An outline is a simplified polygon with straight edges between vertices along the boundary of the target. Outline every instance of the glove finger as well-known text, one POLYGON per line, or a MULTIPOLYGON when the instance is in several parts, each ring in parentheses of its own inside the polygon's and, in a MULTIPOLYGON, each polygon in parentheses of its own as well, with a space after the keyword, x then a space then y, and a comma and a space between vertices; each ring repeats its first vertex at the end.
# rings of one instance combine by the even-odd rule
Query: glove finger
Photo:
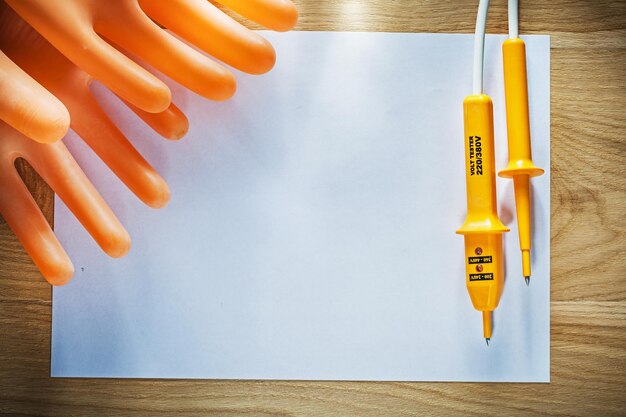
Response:
POLYGON ((59 100, 22 70, 0 50, 0 90, 2 94, 0 101, 0 118, 26 136, 38 142, 47 143, 59 140, 66 134, 69 127, 69 115, 67 110, 59 100))
POLYGON ((275 52, 270 43, 257 33, 253 32, 232 19, 206 0, 182 0, 174 2, 164 2, 160 0, 140 0, 140 4, 143 10, 153 19, 181 37, 221 61, 239 70, 253 74, 261 74, 270 70, 274 65, 276 57, 275 52))
POLYGON ((164 138, 172 140, 179 140, 187 133, 189 126, 188 119, 182 111, 172 103, 165 111, 158 113, 150 113, 143 111, 130 103, 123 100, 126 105, 149 126, 164 138))
MULTIPOLYGON (((74 273, 74 268, 68 256, 62 247, 29 191, 22 181, 15 168, 14 164, 15 158, 20 155, 12 145, 13 141, 12 136, 22 135, 4 123, 0 123, 0 172, 0 212, 37 267, 48 282, 54 285, 62 285, 68 282, 74 273)), ((23 136, 17 140, 31 141, 23 136)))
POLYGON ((122 15, 108 16, 95 22, 95 30, 120 47, 131 53, 187 88, 207 98, 215 100, 224 100, 229 98, 234 94, 236 87, 235 77, 228 69, 187 45, 162 29, 148 18, 136 3, 129 3, 128 8, 122 15))
POLYGON ((298 14, 296 7, 290 0, 215 0, 234 11, 242 16, 267 28, 277 31, 287 31, 293 29, 297 22, 298 14))
POLYGON ((122 133, 107 116, 91 94, 87 93, 74 96, 71 101, 66 101, 72 117, 72 128, 93 150, 98 156, 133 193, 148 206, 156 208, 162 207, 169 201, 170 195, 169 189, 165 181, 139 153, 122 133))
POLYGON ((25 156, 34 168, 59 196, 105 253, 113 257, 120 257, 126 254, 130 248, 130 238, 127 232, 73 158, 63 143, 59 142, 44 145, 32 142, 25 145, 25 156))

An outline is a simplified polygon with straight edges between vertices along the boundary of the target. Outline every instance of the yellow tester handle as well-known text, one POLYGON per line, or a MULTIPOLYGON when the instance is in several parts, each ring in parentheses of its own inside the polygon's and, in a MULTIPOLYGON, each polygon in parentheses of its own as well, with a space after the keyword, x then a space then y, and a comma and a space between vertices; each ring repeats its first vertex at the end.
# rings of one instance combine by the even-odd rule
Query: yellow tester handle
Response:
POLYGON ((529 178, 543 174, 543 169, 536 167, 532 162, 527 84, 525 44, 521 39, 517 38, 506 39, 502 46, 506 103, 507 129, 509 156, 509 165, 498 174, 502 177, 513 178, 520 243, 522 254, 523 275, 529 278, 531 273, 530 266, 531 233, 530 222, 530 199, 529 178))
POLYGON ((465 224, 456 232, 465 236, 466 283, 473 306, 483 313, 484 338, 491 339, 491 312, 497 307, 503 287, 504 277, 502 250, 502 233, 510 230, 498 219, 495 180, 495 162, 493 116, 493 105, 490 96, 482 94, 469 96, 464 100, 464 122, 467 202, 468 210, 465 224))

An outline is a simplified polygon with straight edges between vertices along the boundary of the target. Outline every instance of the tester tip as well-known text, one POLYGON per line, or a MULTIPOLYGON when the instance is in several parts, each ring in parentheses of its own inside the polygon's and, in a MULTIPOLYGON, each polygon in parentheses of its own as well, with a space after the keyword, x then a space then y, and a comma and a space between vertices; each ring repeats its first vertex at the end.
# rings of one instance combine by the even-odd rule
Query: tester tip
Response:
POLYGON ((525 276, 525 281, 528 288, 530 281, 530 276, 525 276))
POLYGON ((487 346, 489 346, 490 338, 485 338, 485 339, 487 346))

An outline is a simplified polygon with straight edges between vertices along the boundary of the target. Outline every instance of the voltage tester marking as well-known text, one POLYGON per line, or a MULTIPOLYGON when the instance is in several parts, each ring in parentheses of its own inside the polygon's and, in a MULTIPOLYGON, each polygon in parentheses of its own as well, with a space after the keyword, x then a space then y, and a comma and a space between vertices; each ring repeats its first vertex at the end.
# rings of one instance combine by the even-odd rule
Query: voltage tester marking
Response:
POLYGON ((468 257, 468 262, 469 264, 488 263, 492 263, 492 256, 479 256, 477 257, 468 257))
POLYGON ((481 136, 469 136, 469 155, 470 175, 483 175, 482 154, 481 136))
POLYGON ((481 273, 479 274, 470 274, 469 276, 469 280, 472 281, 480 281, 493 280, 494 278, 493 273, 481 273))

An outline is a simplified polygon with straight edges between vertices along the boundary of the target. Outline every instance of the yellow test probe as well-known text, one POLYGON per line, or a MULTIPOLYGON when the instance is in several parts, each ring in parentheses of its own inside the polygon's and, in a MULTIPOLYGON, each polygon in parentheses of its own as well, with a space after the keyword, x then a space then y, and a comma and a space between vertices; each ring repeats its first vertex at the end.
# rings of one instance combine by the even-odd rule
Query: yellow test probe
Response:
POLYGON ((495 179, 495 165, 493 111, 493 104, 490 97, 482 93, 482 67, 484 48, 484 37, 488 4, 488 0, 481 0, 479 4, 474 51, 474 67, 473 94, 465 98, 463 102, 467 205, 467 218, 457 233, 464 235, 465 247, 466 285, 474 308, 482 312, 484 337, 488 345, 492 335, 492 311, 498 306, 504 283, 504 269, 502 249, 502 234, 510 230, 498 219, 495 179))
POLYGON ((509 0, 509 21, 510 37, 502 44, 504 74, 509 162, 506 168, 498 173, 500 177, 513 178, 520 247, 522 254, 522 263, 523 275, 528 286, 531 274, 531 230, 530 189, 529 178, 543 174, 544 170, 535 166, 532 161, 530 137, 529 111, 527 87, 526 60, 525 43, 518 37, 517 22, 517 1, 509 0))

